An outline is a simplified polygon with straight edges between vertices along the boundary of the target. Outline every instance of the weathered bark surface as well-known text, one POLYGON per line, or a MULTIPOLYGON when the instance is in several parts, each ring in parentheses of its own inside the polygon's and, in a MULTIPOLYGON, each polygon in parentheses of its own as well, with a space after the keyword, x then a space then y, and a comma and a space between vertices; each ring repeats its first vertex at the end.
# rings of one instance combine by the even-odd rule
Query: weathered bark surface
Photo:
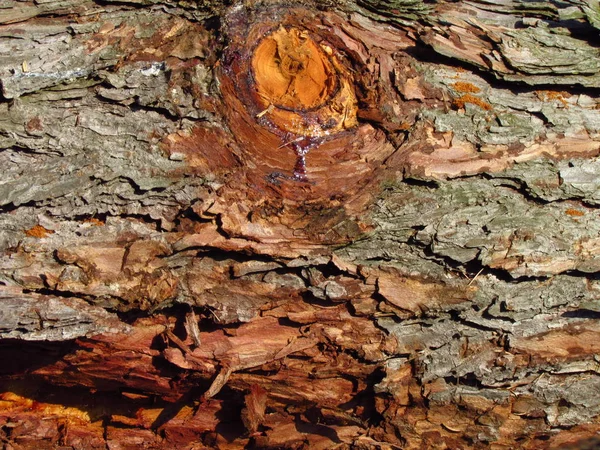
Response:
POLYGON ((146 0, 10 0, 0 5, 0 157, 3 173, 0 185, 0 351, 1 355, 0 434, 5 448, 363 448, 566 448, 589 445, 600 430, 600 283, 600 70, 599 1, 328 1, 300 4, 278 1, 233 2, 146 0))

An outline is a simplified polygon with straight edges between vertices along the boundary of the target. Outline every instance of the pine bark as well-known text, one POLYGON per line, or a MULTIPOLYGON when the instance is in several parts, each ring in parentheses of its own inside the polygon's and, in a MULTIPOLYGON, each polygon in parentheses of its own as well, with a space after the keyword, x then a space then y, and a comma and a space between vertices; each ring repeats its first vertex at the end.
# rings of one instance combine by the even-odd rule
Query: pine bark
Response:
POLYGON ((295 3, 285 1, 53 0, 9 0, 0 7, 0 209, 0 435, 5 449, 189 449, 212 448, 492 449, 594 448, 600 428, 600 283, 600 53, 598 1, 566 0, 559 2, 500 1, 336 0, 295 3))

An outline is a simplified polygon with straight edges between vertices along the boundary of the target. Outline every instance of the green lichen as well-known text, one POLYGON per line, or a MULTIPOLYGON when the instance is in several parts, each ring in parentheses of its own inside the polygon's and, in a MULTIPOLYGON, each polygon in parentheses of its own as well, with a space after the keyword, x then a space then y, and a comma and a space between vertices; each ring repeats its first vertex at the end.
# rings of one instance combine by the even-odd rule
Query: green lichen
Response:
POLYGON ((590 24, 596 28, 600 29, 600 0, 586 0, 581 2, 581 6, 590 24))
POLYGON ((515 69, 527 74, 538 75, 544 74, 565 75, 580 75, 597 76, 600 71, 600 53, 598 49, 590 46, 587 42, 552 30, 544 27, 536 27, 519 30, 506 31, 500 46, 502 54, 508 63, 515 69))

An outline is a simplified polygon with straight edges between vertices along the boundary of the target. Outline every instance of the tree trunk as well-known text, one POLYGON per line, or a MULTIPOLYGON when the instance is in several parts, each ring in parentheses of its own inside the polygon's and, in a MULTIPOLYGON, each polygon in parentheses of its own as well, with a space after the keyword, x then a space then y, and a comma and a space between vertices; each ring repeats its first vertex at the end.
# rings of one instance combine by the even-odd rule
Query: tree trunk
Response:
POLYGON ((600 52, 598 0, 528 1, 327 0, 298 3, 280 1, 66 0, 5 0, 0 8, 0 157, 4 171, 0 185, 0 348, 1 354, 0 435, 5 449, 396 448, 591 448, 600 429, 600 281, 600 52))

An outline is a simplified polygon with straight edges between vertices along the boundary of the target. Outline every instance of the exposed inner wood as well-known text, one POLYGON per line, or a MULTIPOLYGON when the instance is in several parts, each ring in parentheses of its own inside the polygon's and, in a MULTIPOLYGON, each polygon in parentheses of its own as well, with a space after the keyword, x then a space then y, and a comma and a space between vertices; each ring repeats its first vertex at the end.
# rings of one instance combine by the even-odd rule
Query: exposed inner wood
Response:
POLYGON ((260 41, 252 56, 251 66, 259 110, 257 117, 265 116, 280 130, 303 136, 320 137, 357 126, 357 107, 353 87, 353 81, 348 70, 343 67, 331 47, 325 43, 319 44, 313 40, 307 30, 280 27, 260 41))
POLYGON ((294 28, 289 31, 282 27, 261 41, 254 53, 252 65, 258 92, 268 102, 275 106, 295 110, 304 110, 313 109, 322 105, 332 94, 336 84, 335 73, 334 69, 324 53, 308 35, 308 33, 294 28))

